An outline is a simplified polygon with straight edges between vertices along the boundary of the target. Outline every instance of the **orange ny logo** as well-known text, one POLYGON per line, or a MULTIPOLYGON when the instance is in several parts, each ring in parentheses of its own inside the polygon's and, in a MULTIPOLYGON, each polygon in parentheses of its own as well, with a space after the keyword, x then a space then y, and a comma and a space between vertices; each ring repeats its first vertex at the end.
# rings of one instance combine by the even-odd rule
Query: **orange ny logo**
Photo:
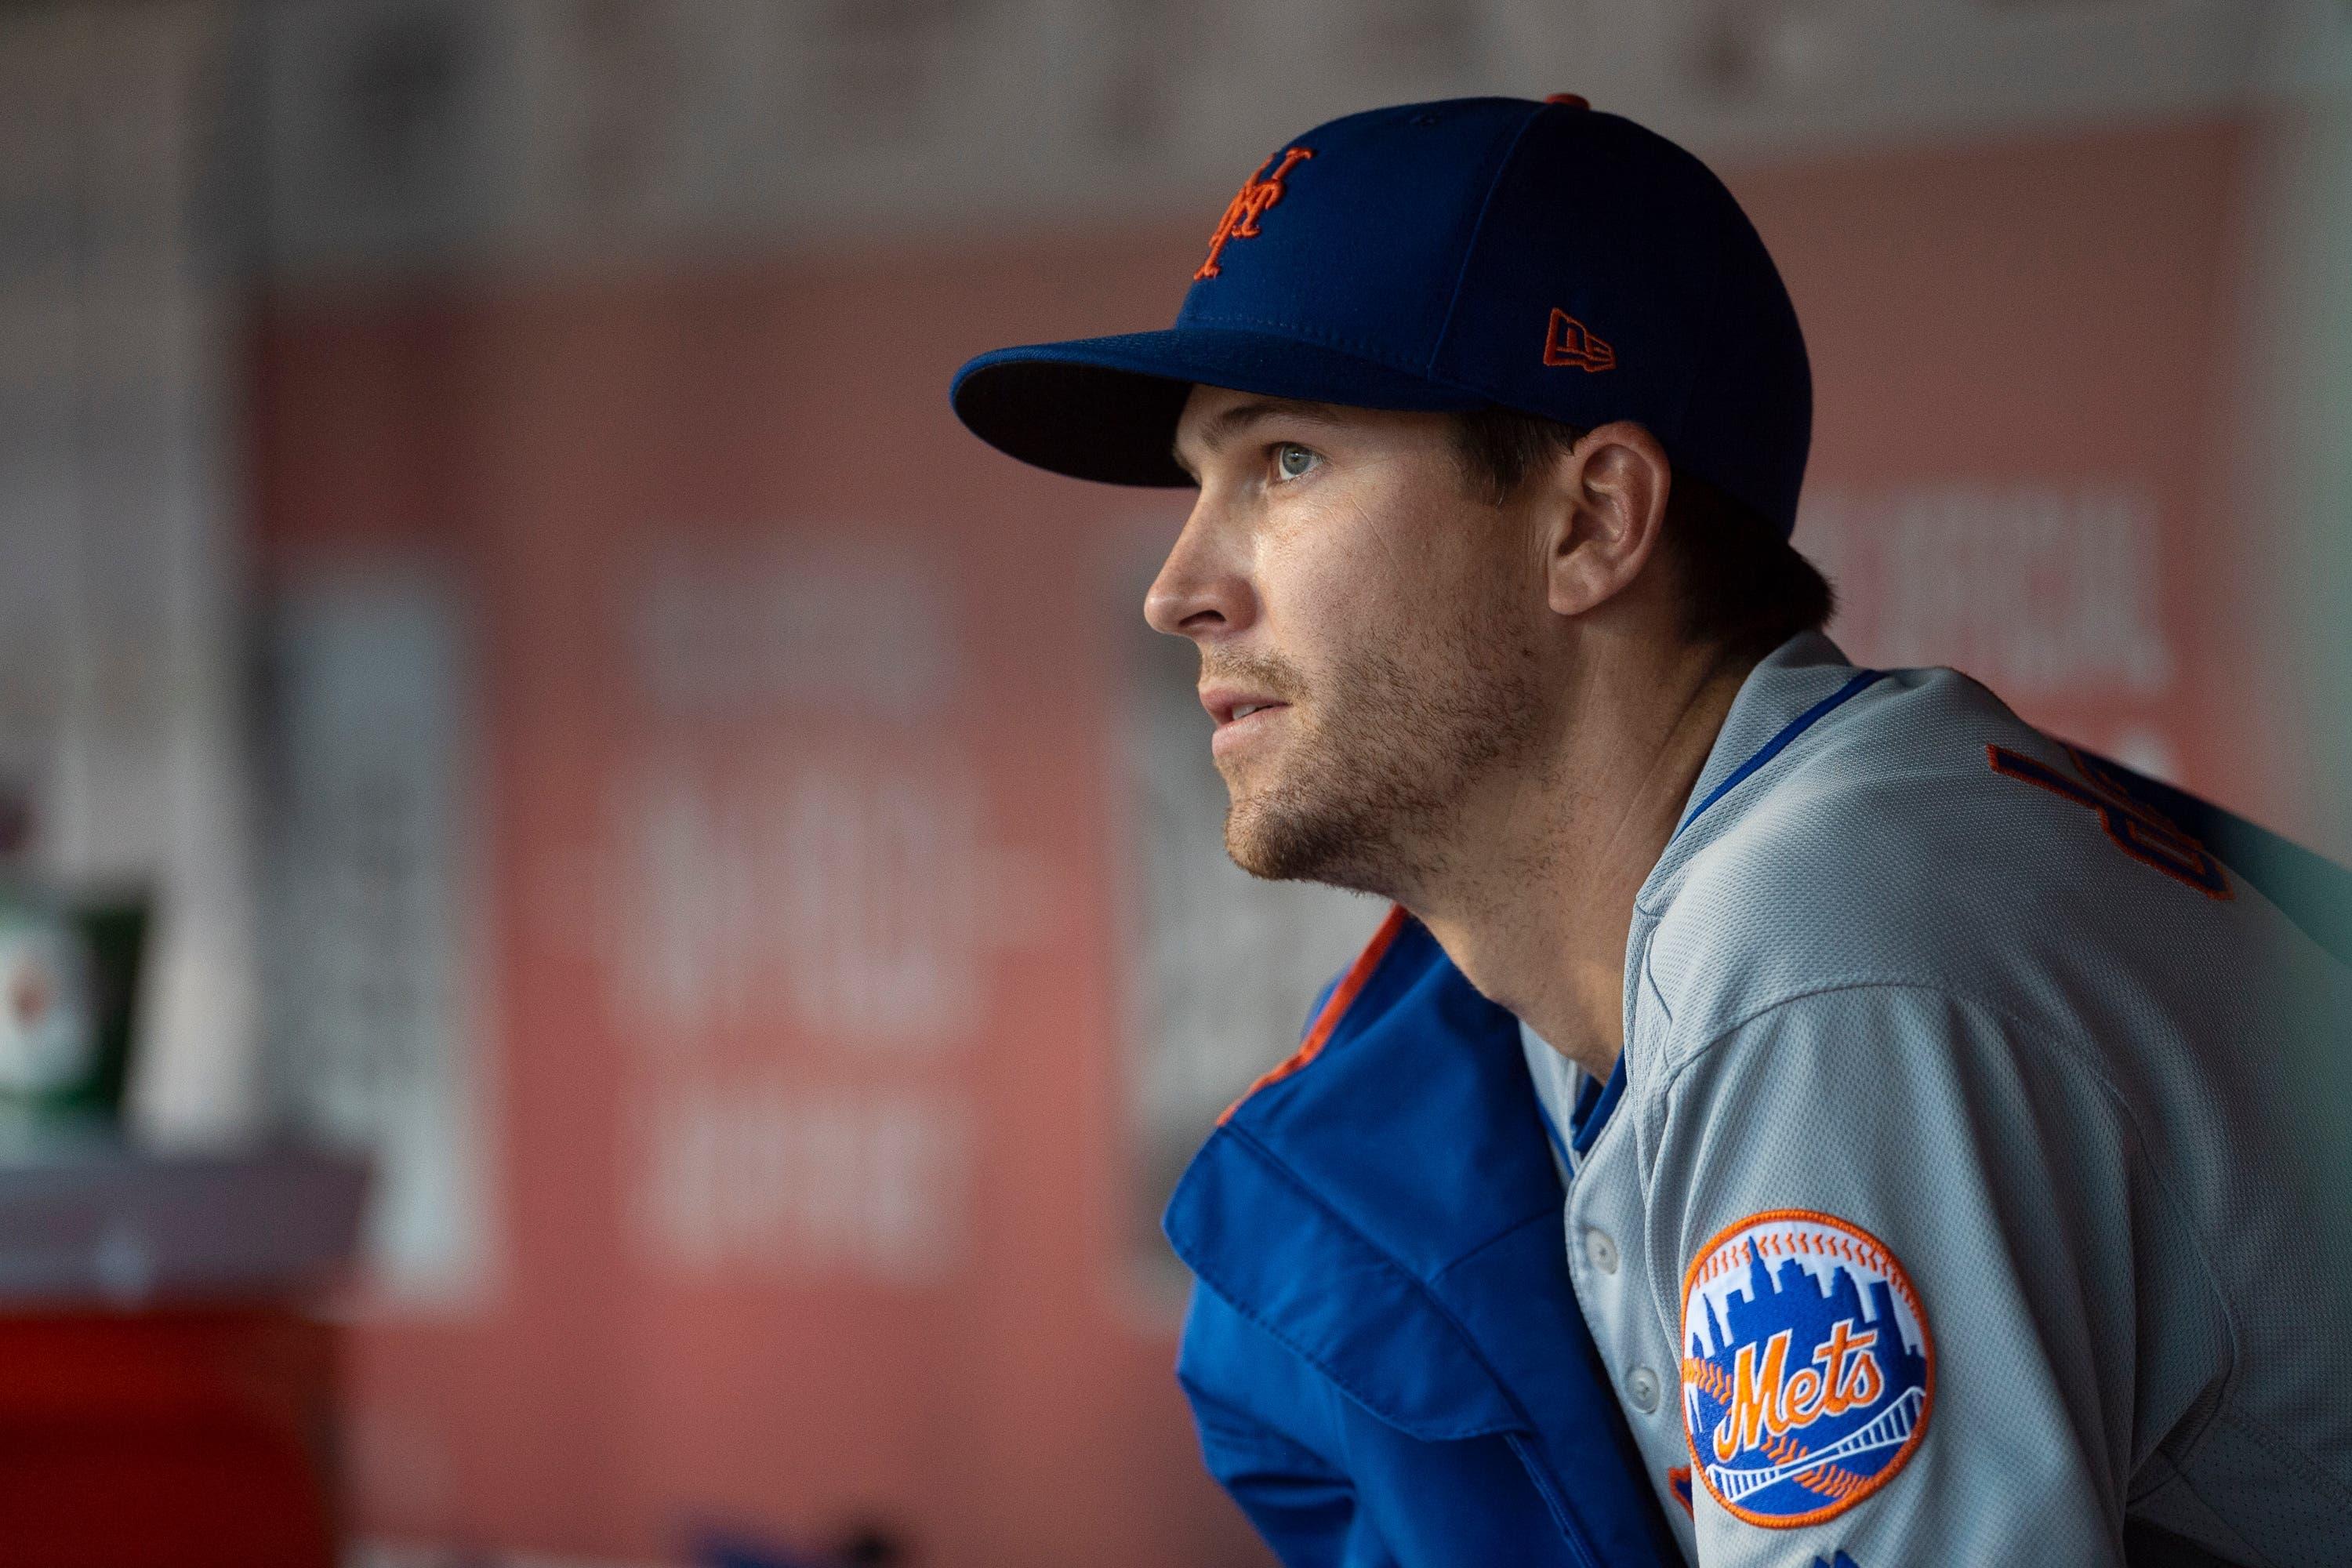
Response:
POLYGON ((1207 257, 1194 275, 1195 280, 1219 276, 1219 256, 1229 239, 1258 236, 1258 219, 1282 197, 1286 176, 1297 163, 1313 157, 1311 150, 1295 146, 1280 154, 1277 167, 1271 158, 1248 178, 1229 203, 1212 238, 1207 257))

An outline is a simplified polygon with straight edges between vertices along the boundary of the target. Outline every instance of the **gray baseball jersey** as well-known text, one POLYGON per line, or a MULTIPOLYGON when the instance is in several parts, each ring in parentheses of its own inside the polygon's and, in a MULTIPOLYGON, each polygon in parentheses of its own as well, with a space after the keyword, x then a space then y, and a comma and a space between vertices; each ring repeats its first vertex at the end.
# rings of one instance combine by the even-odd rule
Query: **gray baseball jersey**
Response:
POLYGON ((1949 670, 1859 673, 1822 637, 1787 643, 1746 681, 1693 795, 1693 809, 1639 891, 1628 944, 1622 1082, 1602 1097, 1546 1049, 1531 1041, 1530 1067, 1555 1124, 1579 1126, 1564 1210, 1570 1267, 1582 1309, 1686 1552, 1705 1568, 2119 1563, 2127 1516, 2245 1563, 2352 1563, 2352 1241, 2338 1058, 2352 1050, 2352 979, 2258 894, 2085 757, 2027 727, 1984 689, 1949 670))

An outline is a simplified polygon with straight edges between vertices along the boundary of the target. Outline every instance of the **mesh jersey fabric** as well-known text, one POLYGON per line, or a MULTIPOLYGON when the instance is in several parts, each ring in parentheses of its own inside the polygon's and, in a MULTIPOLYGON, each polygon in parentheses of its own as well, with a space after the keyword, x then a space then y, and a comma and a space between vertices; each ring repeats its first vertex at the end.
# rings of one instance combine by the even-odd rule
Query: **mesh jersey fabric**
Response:
MULTIPOLYGON (((2299 1565, 2352 1562, 2352 1328, 2345 1144, 2319 1110, 2343 1100, 2352 979, 2247 884, 2224 877, 2222 898, 2182 879, 2101 800, 2081 761, 1951 670, 1895 671, 1807 731, 1675 837, 1639 892, 1626 955, 1625 1097, 1577 1168, 1565 1199, 1566 1249, 1578 1299, 1685 1552, 1707 1567, 1809 1562, 2117 1563, 2126 1518, 2145 1521, 2237 1562, 2299 1565), (1685 1274, 1711 1240, 1752 1216, 1786 1212, 1829 1215, 1878 1239, 1901 1265, 1932 1328, 1933 1396, 1916 1446, 1882 1483, 1795 1522, 1748 1518, 1694 1483, 1685 1274)), ((1777 731, 1856 674, 1826 637, 1784 644, 1746 682, 1693 794, 1703 800, 1777 731)))

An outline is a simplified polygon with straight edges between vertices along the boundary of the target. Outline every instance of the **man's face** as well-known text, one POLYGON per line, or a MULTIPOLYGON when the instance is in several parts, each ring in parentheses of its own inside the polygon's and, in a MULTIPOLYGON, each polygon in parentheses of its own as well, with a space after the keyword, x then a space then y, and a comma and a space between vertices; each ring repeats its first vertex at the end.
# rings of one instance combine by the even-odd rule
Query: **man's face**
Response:
POLYGON ((1394 897, 1443 866, 1464 805, 1483 781, 1533 754, 1548 716, 1537 635, 1544 605, 1539 544, 1515 513, 1478 499, 1467 486, 1446 416, 1310 405, 1202 386, 1193 390, 1178 428, 1177 457, 1201 482, 1200 499, 1147 598, 1146 617, 1156 629, 1193 638, 1202 654, 1201 698, 1216 722, 1212 752, 1230 792, 1226 847, 1240 867, 1261 878, 1318 880, 1394 897))

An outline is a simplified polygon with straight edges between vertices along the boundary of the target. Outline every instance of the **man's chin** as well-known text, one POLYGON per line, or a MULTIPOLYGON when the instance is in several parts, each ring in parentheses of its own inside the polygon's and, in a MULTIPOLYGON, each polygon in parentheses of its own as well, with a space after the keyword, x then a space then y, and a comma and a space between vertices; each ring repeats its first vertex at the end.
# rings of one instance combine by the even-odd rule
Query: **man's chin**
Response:
POLYGON ((1225 847, 1234 864, 1252 876, 1265 880, 1320 882, 1361 890, 1372 890, 1367 884, 1380 879, 1369 861, 1374 858, 1368 836, 1343 814, 1304 808, 1304 802, 1270 802, 1259 797, 1242 797, 1230 805, 1225 826, 1225 847))
POLYGON ((1226 852, 1233 863, 1254 878, 1271 881, 1312 880, 1311 868, 1298 864, 1295 858, 1285 855, 1261 833, 1236 832, 1229 826, 1225 840, 1226 852))

